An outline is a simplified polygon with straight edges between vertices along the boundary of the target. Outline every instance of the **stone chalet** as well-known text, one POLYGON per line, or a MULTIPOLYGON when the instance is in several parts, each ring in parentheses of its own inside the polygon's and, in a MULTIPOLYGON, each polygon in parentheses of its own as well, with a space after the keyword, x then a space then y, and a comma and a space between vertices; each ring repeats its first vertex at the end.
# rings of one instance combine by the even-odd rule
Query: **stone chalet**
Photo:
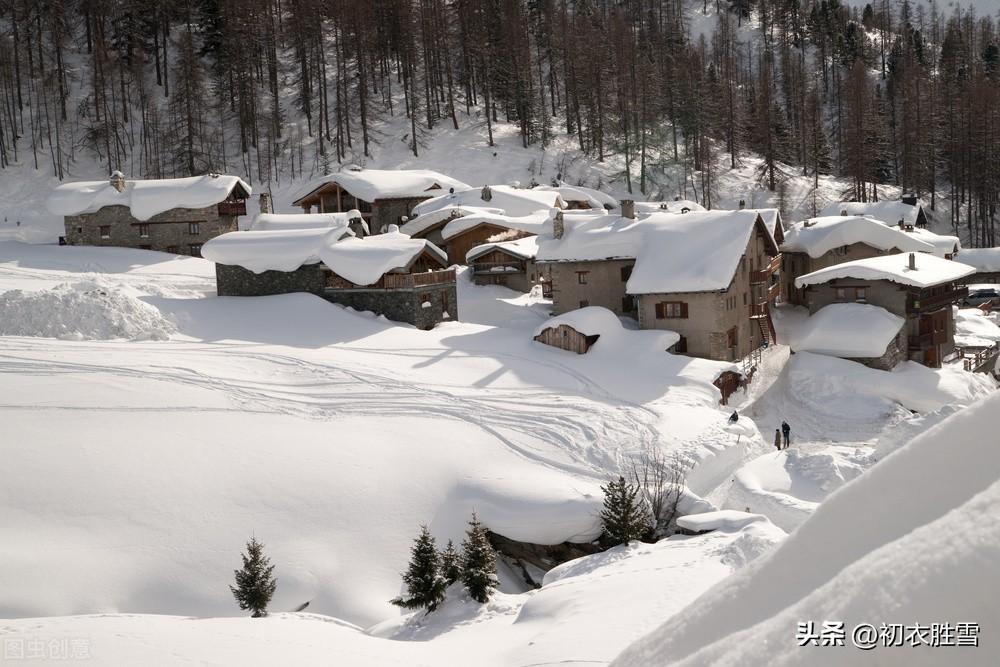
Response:
POLYGON ((50 212, 64 217, 65 233, 59 242, 70 245, 109 246, 127 247, 197 256, 206 242, 222 234, 237 230, 239 217, 247 214, 245 201, 251 194, 251 187, 237 176, 214 174, 185 178, 150 180, 127 180, 121 172, 114 172, 109 180, 67 183, 57 187, 49 197, 47 207, 50 212))
POLYGON ((785 234, 785 241, 781 243, 782 259, 781 276, 784 301, 797 305, 806 305, 805 290, 794 287, 796 278, 830 266, 856 260, 906 252, 934 253, 934 246, 904 231, 868 217, 835 215, 810 219, 793 224, 785 234))
POLYGON ((409 323, 421 329, 429 329, 443 321, 458 320, 458 308, 455 270, 447 268, 446 257, 440 249, 423 239, 412 239, 391 226, 384 234, 356 238, 347 225, 333 228, 235 232, 218 237, 204 247, 204 256, 216 263, 217 289, 219 296, 258 296, 302 292, 312 293, 328 301, 363 311, 370 311, 395 321, 409 323))
POLYGON ((367 223, 372 234, 381 234, 391 225, 401 225, 406 222, 415 206, 426 200, 453 192, 468 190, 470 186, 440 173, 427 170, 382 170, 349 168, 342 171, 315 179, 302 189, 292 204, 307 213, 344 213, 357 209, 367 223))
POLYGON ((924 253, 905 253, 862 259, 835 265, 798 277, 795 281, 795 287, 805 290, 805 301, 811 315, 832 304, 843 303, 860 303, 878 306, 905 320, 904 328, 907 359, 935 368, 953 352, 955 326, 952 307, 964 298, 968 290, 960 284, 976 271, 970 266, 924 253))
POLYGON ((541 239, 536 264, 550 271, 555 314, 561 314, 580 307, 603 306, 616 314, 635 316, 641 329, 662 329, 676 332, 680 337, 674 352, 723 361, 740 360, 775 339, 771 311, 780 291, 776 278, 781 259, 773 235, 757 211, 694 211, 687 213, 656 212, 637 217, 631 202, 623 201, 621 215, 599 215, 569 214, 555 220, 552 237, 541 239))

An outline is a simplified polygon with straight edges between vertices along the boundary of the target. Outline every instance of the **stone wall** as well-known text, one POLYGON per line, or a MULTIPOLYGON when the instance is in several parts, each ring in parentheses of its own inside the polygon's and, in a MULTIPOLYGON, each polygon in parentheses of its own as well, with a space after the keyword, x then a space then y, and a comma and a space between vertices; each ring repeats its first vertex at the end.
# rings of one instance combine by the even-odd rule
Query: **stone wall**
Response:
POLYGON ((220 216, 216 204, 209 207, 197 209, 175 208, 155 216, 144 222, 133 217, 129 208, 124 206, 107 206, 93 213, 65 217, 65 238, 68 245, 110 246, 140 248, 187 255, 200 256, 200 246, 209 240, 227 232, 237 230, 237 216, 220 216), (108 238, 101 238, 101 226, 110 227, 108 238), (198 223, 198 233, 192 234, 188 223, 198 223), (144 229, 148 232, 148 236, 141 236, 144 229))
POLYGON ((854 358, 848 360, 855 361, 871 368, 888 371, 892 369, 899 363, 908 359, 907 327, 903 326, 899 333, 888 345, 885 352, 882 356, 875 358, 854 358))
POLYGON ((580 308, 584 305, 605 307, 618 315, 635 315, 633 303, 635 301, 626 295, 627 277, 623 276, 622 269, 627 267, 631 269, 635 263, 634 259, 616 260, 536 263, 540 269, 548 272, 553 285, 553 314, 557 315, 580 308), (579 273, 586 272, 585 283, 580 283, 579 273))
POLYGON ((325 288, 325 277, 321 264, 304 265, 294 271, 268 271, 258 274, 240 266, 220 264, 216 263, 217 292, 219 296, 261 296, 302 292, 307 292, 322 296, 325 288))
POLYGON ((411 217, 413 208, 420 202, 425 201, 428 197, 396 199, 380 199, 375 201, 372 208, 372 216, 370 222, 370 230, 372 234, 384 233, 390 224, 402 225, 402 216, 411 217))

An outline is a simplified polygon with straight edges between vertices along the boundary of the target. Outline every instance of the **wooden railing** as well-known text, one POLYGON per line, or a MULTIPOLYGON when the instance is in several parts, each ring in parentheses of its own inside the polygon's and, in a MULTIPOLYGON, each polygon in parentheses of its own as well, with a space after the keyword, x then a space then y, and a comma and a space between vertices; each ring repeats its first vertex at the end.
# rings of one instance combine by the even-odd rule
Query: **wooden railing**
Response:
POLYGON ((768 314, 768 303, 760 303, 758 304, 751 304, 748 306, 749 310, 749 318, 757 318, 766 317, 768 314))
POLYGON ((445 270, 408 274, 385 274, 376 286, 386 289, 412 289, 416 287, 450 283, 456 280, 454 268, 445 270))
POLYGON ((932 310, 958 302, 965 298, 968 294, 968 287, 957 287, 939 294, 931 296, 924 296, 919 293, 910 293, 907 300, 907 310, 910 312, 922 312, 932 310))
POLYGON ((519 273, 524 273, 526 269, 524 262, 518 262, 473 262, 473 269, 475 274, 496 274, 519 273))
POLYGON ((245 201, 226 201, 218 203, 217 208, 219 216, 241 216, 246 215, 246 205, 245 201))
POLYGON ((932 345, 943 344, 947 342, 948 334, 946 331, 937 331, 924 334, 916 335, 908 337, 908 346, 913 349, 918 349, 932 345))
POLYGON ((779 254, 770 260, 767 266, 760 270, 750 272, 750 284, 760 284, 770 282, 770 277, 780 268, 781 262, 781 255, 779 254))
POLYGON ((1000 355, 1000 343, 995 343, 991 347, 972 350, 960 348, 963 359, 963 366, 966 371, 975 372, 983 370, 990 370, 983 368, 993 359, 1000 355))

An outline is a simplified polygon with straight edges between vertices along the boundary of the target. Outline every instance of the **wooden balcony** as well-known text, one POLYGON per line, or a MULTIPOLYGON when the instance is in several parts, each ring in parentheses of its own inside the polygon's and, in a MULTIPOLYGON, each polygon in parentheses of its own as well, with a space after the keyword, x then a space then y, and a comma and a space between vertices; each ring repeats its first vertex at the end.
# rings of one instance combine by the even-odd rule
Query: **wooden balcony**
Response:
POLYGON ((217 204, 218 215, 223 216, 242 216, 246 215, 246 205, 245 201, 224 201, 217 204))
POLYGON ((751 304, 748 306, 749 312, 749 317, 752 319, 764 318, 768 316, 769 308, 767 303, 760 303, 756 304, 751 304))
POLYGON ((386 273, 376 283, 369 285, 357 285, 333 273, 328 273, 326 277, 326 288, 340 290, 354 289, 371 290, 411 290, 417 287, 421 287, 454 283, 456 279, 454 268, 444 270, 405 274, 401 273, 386 273))
POLYGON ((963 299, 968 296, 968 288, 963 286, 950 289, 943 293, 931 296, 925 296, 921 293, 917 292, 910 292, 907 299, 907 311, 911 313, 919 313, 931 311, 960 302, 963 299))
POLYGON ((767 266, 760 270, 750 272, 750 284, 764 284, 769 283, 772 275, 780 268, 781 262, 781 255, 779 254, 770 260, 767 266))
POLYGON ((933 345, 946 344, 948 337, 948 332, 944 331, 937 331, 924 334, 908 337, 908 345, 910 349, 923 349, 933 345))

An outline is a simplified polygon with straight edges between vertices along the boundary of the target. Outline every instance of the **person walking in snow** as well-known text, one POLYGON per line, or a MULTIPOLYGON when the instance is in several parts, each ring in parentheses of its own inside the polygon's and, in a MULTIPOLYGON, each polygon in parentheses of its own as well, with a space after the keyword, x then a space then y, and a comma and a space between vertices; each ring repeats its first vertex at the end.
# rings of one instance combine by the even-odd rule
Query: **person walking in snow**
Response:
POLYGON ((781 426, 781 430, 783 435, 784 445, 783 449, 787 449, 790 443, 790 426, 787 422, 783 421, 781 426))
POLYGON ((782 435, 780 429, 775 428, 774 444, 779 453, 782 449, 782 435))
POLYGON ((735 409, 731 415, 730 415, 729 419, 729 423, 735 423, 737 422, 739 418, 738 414, 736 410, 735 409))

